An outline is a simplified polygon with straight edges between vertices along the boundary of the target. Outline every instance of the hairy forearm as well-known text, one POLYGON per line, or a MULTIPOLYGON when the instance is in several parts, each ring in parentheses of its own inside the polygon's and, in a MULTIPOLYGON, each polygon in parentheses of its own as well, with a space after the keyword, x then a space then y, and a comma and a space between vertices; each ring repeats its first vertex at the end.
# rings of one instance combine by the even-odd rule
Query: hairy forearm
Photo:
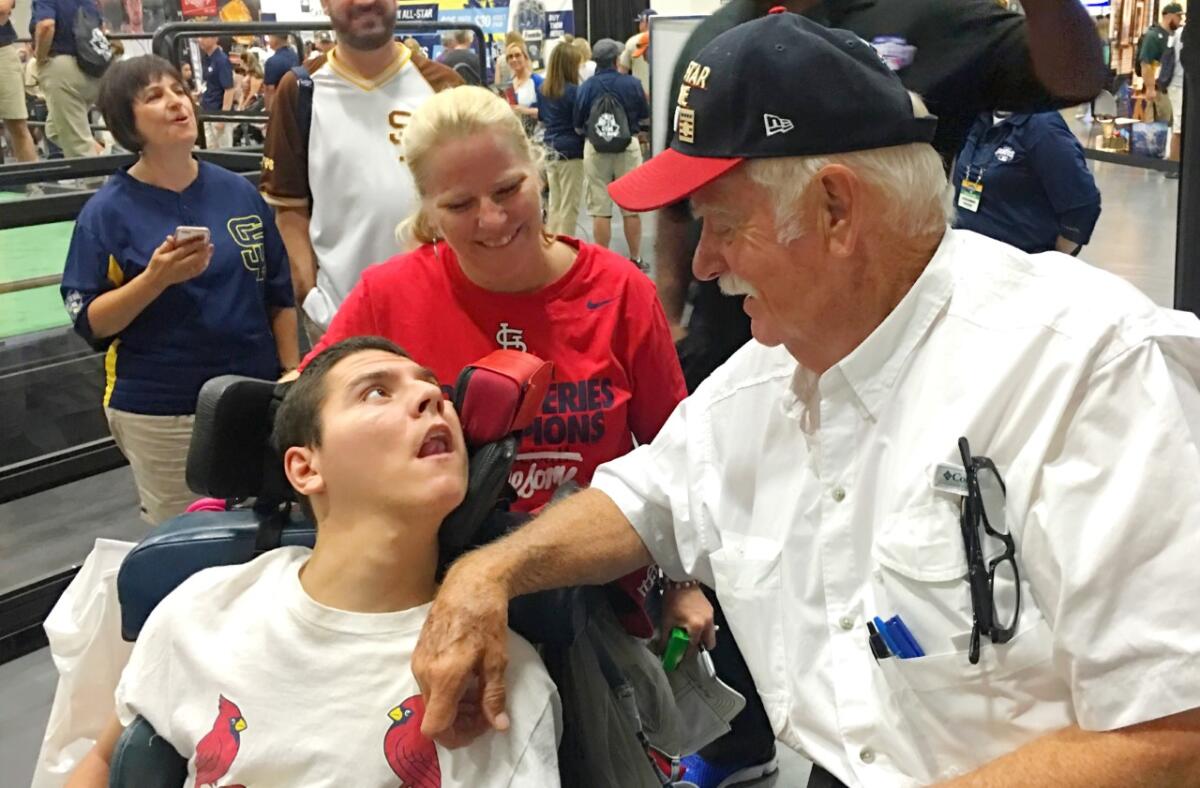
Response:
POLYGON ((655 241, 656 265, 655 279, 658 295, 668 321, 677 326, 682 319, 690 277, 691 260, 688 253, 687 240, 690 217, 680 206, 671 206, 657 211, 656 237, 655 241))
POLYGON ((1148 95, 1153 95, 1156 91, 1159 65, 1152 63, 1144 63, 1142 66, 1141 75, 1143 79, 1144 92, 1148 95))
POLYGON ((284 371, 294 370, 299 364, 298 326, 297 309, 289 307, 275 309, 272 315, 271 326, 281 366, 284 371))
POLYGON ((1195 710, 1146 723, 1106 732, 1085 731, 1074 726, 1046 735, 962 777, 943 784, 943 788, 1031 788, 1039 786, 1058 788, 1183 788, 1196 785, 1200 767, 1200 717, 1195 710))
POLYGON ((88 306, 87 316, 93 335, 99 338, 111 337, 121 332, 151 303, 165 290, 165 286, 147 270, 120 287, 102 294, 94 299, 88 306))
POLYGON ((1108 75, 1103 63, 1101 44, 1094 25, 1083 6, 1078 0, 1024 0, 1023 7, 1026 12, 1031 59, 1035 74, 1049 92, 1061 98, 1081 102, 1091 100, 1105 85, 1108 75))
POLYGON ((36 61, 40 64, 44 63, 49 57, 50 53, 50 49, 55 30, 55 24, 53 20, 44 20, 36 24, 34 35, 34 49, 36 61))
POLYGON ((276 224, 288 254, 294 292, 299 306, 316 283, 316 258, 309 233, 310 217, 308 209, 276 207, 276 224))
POLYGON ((452 572, 500 579, 507 590, 510 598, 547 589, 578 585, 598 585, 609 582, 651 562, 651 557, 632 526, 612 500, 598 490, 585 490, 553 506, 514 533, 488 546, 468 554, 452 568, 452 572))

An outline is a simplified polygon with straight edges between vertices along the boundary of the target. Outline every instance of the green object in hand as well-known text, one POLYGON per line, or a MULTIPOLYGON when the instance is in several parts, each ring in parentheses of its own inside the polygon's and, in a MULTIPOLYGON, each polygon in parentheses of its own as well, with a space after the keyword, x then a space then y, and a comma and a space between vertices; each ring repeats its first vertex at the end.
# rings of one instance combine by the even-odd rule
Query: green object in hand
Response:
POLYGON ((675 627, 671 632, 664 651, 662 659, 664 670, 668 672, 674 671, 681 662, 690 645, 690 639, 686 630, 681 627, 675 627))

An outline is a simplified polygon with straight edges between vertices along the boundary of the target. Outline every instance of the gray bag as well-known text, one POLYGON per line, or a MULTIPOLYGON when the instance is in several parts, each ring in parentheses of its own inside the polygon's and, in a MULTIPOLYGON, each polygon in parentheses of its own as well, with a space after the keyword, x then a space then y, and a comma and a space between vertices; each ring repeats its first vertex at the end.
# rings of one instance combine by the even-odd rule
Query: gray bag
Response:
POLYGON ((672 691, 659 661, 642 641, 627 635, 606 603, 591 606, 591 615, 582 634, 573 645, 564 649, 549 649, 542 655, 562 697, 564 733, 558 756, 563 784, 578 788, 662 788, 637 733, 637 723, 631 721, 629 704, 635 705, 642 732, 651 745, 667 753, 678 753, 684 737, 684 725, 674 702, 672 691), (608 677, 606 660, 623 675, 628 690, 619 701, 608 677))

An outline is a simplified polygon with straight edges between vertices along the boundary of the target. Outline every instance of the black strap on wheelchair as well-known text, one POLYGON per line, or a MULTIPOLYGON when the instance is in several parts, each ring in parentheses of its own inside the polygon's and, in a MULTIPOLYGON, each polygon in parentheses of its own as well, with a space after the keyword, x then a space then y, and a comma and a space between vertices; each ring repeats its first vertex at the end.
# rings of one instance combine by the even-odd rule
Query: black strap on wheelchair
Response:
MULTIPOLYGON (((282 533, 290 519, 292 503, 269 494, 256 499, 253 509, 260 517, 260 523, 257 530, 255 549, 256 555, 279 547, 282 541, 282 533)), ((267 424, 274 424, 277 412, 291 383, 286 382, 276 384, 267 411, 267 424)), ((264 453, 264 463, 278 468, 279 460, 273 446, 266 446, 264 453)), ((264 474, 264 478, 271 478, 271 474, 264 474)))

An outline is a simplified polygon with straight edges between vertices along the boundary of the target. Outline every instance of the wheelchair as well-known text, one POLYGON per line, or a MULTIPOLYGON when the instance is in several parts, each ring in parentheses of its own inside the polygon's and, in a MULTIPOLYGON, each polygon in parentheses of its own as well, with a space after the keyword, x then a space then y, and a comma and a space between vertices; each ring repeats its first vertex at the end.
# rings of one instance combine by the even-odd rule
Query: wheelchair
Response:
MULTIPOLYGON (((290 384, 223 375, 208 382, 200 392, 187 468, 187 483, 195 493, 229 501, 226 511, 187 512, 160 525, 130 552, 119 570, 117 582, 123 639, 133 642, 157 604, 188 577, 204 568, 248 562, 267 550, 290 545, 313 547, 316 526, 302 516, 270 440, 274 415, 290 384)), ((510 512, 507 482, 522 431, 533 422, 548 389, 552 366, 529 354, 500 349, 461 371, 452 398, 459 414, 469 454, 467 493, 462 503, 445 519, 439 532, 439 575, 464 551, 496 539, 526 521, 529 515, 510 512)), ((579 587, 541 592, 512 600, 508 626, 536 646, 560 653, 574 644, 595 612, 610 601, 600 588, 579 587)), ((180 788, 187 778, 187 761, 154 731, 150 723, 140 716, 126 728, 115 746, 110 766, 109 788, 180 788)), ((664 753, 646 740, 629 684, 601 644, 595 644, 595 656, 616 704, 629 718, 629 732, 646 753, 658 785, 671 786, 680 775, 678 757, 664 753)))

